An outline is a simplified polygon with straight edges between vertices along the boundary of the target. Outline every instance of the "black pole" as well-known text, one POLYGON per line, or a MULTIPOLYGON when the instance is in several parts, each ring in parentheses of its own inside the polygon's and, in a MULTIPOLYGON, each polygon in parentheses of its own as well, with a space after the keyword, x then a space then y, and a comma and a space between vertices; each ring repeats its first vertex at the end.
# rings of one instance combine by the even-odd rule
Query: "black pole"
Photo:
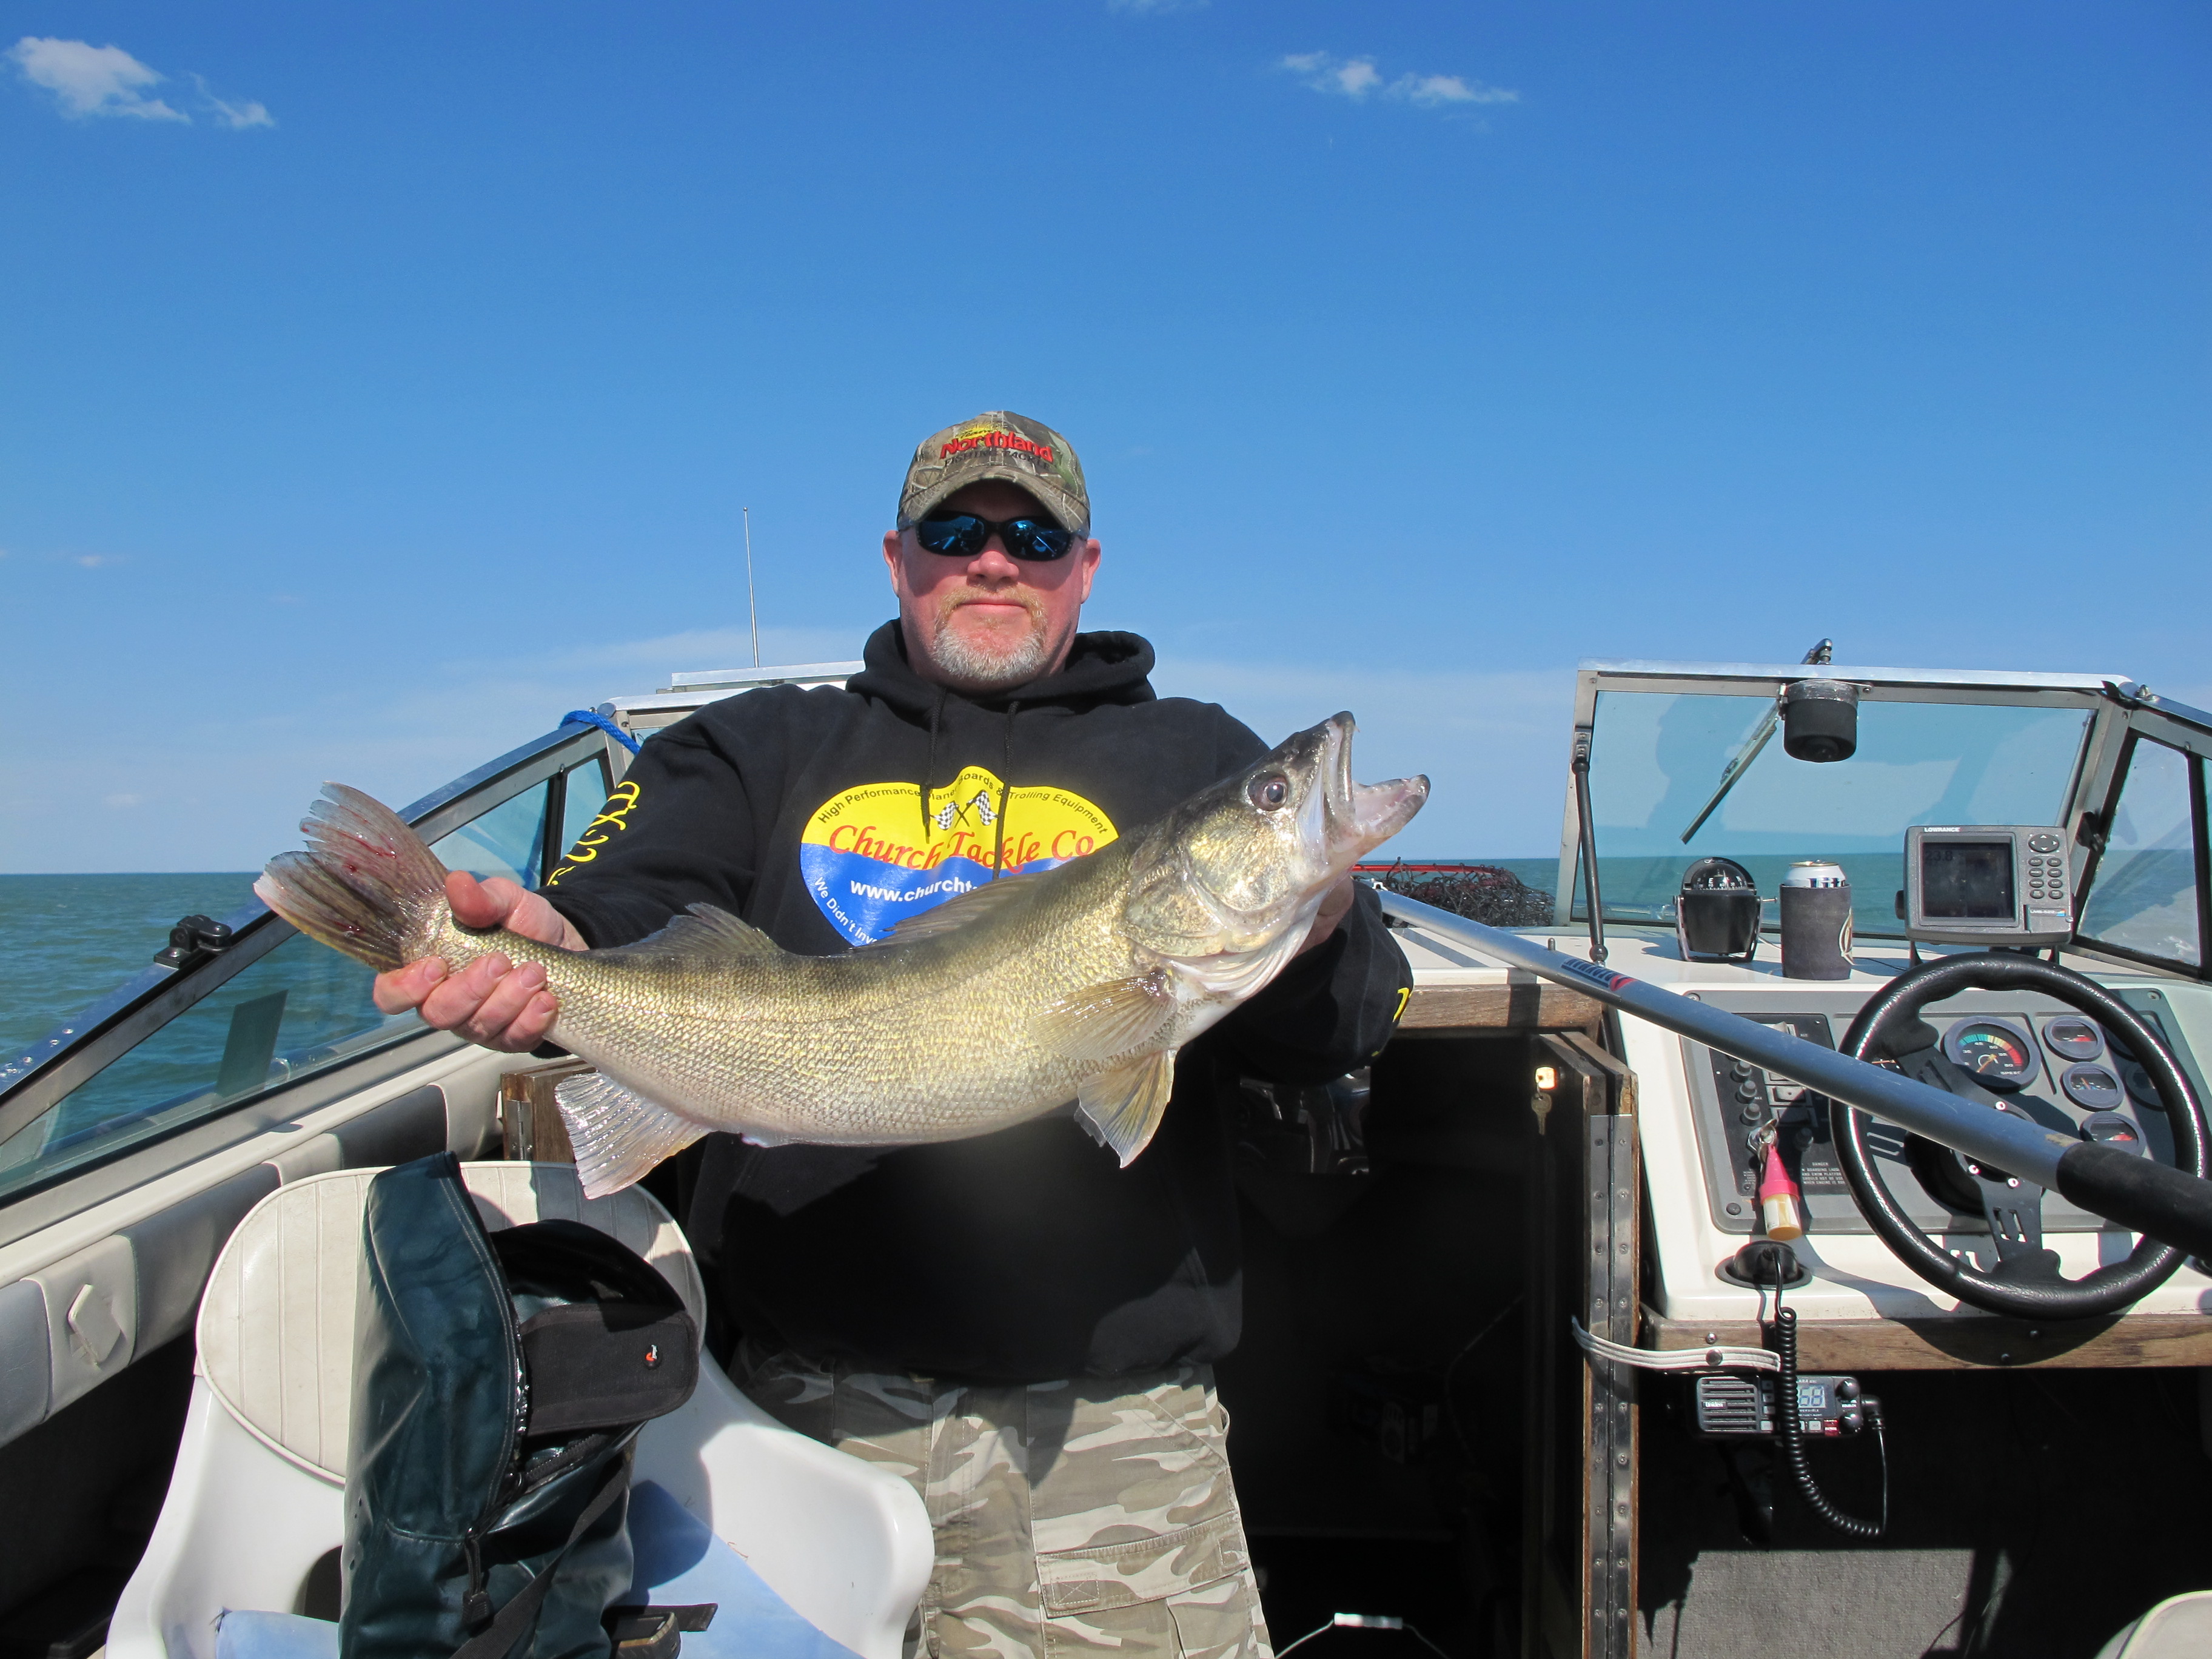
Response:
POLYGON ((1588 728, 1576 729, 1572 762, 1577 804, 1580 848, 1590 943, 1590 961, 1603 964, 1607 954, 1603 935, 1601 893, 1589 788, 1591 731, 1588 728))
POLYGON ((1525 938, 1385 890, 1379 895, 1386 912, 1513 967, 1521 968, 1669 1030, 1748 1061, 2062 1194, 2083 1209, 2196 1255, 2212 1256, 2212 1182, 1968 1102, 1905 1076, 1604 967, 1550 951, 1525 938))

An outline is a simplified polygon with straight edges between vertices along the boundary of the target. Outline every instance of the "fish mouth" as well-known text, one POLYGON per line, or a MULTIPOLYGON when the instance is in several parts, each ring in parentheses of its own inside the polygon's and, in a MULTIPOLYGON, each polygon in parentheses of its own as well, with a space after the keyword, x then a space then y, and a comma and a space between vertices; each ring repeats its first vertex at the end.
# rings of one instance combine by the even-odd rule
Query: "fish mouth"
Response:
POLYGON ((1328 828, 1325 843, 1332 866, 1341 870, 1398 832, 1425 804, 1431 787, 1425 774, 1371 785, 1357 784, 1351 775, 1351 739, 1358 726, 1349 711, 1335 714, 1319 728, 1322 745, 1320 772, 1325 788, 1316 793, 1325 803, 1328 828))

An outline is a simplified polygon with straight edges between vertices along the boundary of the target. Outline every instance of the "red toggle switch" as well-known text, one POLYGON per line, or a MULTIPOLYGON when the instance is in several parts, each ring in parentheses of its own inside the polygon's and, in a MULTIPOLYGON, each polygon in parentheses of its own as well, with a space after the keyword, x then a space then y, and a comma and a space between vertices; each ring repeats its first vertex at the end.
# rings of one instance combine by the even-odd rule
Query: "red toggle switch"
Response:
POLYGON ((1795 1241, 1803 1236, 1802 1195, 1797 1182, 1791 1177, 1781 1158, 1776 1143, 1768 1141, 1758 1194, 1765 1236, 1779 1241, 1795 1241))

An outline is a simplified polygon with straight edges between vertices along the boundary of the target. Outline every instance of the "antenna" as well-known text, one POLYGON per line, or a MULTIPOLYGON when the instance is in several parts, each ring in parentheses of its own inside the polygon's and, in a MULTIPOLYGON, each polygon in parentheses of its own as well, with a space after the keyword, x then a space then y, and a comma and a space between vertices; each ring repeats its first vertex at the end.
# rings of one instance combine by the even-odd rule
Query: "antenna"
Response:
POLYGON ((757 669, 760 665, 757 602, 754 588, 753 568, 750 532, 750 507, 743 508, 748 590, 749 615, 750 618, 753 665, 757 669))

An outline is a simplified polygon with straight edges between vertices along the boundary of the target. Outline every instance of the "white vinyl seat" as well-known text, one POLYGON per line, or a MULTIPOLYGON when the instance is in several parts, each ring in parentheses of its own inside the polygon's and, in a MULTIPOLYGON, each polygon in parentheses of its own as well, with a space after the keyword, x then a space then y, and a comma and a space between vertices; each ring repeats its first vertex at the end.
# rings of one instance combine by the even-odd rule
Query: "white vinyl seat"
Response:
POLYGON ((2100 1651, 2097 1659, 2200 1659, 2212 1652, 2212 1589, 2179 1594, 2160 1602, 2112 1638, 2100 1651))
MULTIPOLYGON (((311 1571, 341 1542, 362 1211, 373 1170, 350 1170, 298 1180, 266 1196, 242 1221, 217 1258, 198 1318, 198 1360, 186 1425, 166 1500, 145 1555, 123 1593, 109 1631, 111 1659, 215 1659, 216 1620, 227 1610, 299 1613, 311 1571)), ((684 1408, 649 1423, 639 1437, 634 1480, 655 1482, 737 1551, 765 1583, 820 1632, 866 1659, 895 1659, 934 1560, 931 1530, 922 1502, 904 1480, 786 1429, 739 1394, 708 1354, 701 1354, 699 1387, 684 1408)), ((462 1174, 489 1230, 563 1218, 592 1224, 637 1251, 665 1276, 704 1329, 704 1291, 687 1240, 660 1204, 638 1188, 587 1201, 569 1164, 465 1164, 462 1174)))

